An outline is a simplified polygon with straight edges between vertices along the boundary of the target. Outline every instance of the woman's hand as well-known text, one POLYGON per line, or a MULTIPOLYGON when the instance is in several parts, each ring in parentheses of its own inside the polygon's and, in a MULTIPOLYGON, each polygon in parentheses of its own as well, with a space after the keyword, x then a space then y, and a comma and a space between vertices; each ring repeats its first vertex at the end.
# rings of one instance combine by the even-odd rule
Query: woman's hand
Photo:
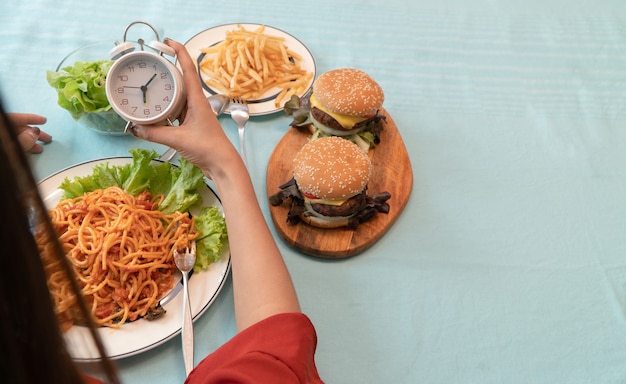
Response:
POLYGON ((164 41, 176 51, 177 59, 183 73, 183 77, 187 94, 187 105, 179 126, 162 126, 152 125, 148 126, 136 125, 131 130, 133 135, 146 140, 166 145, 175 149, 182 157, 198 166, 209 178, 215 178, 216 173, 226 172, 225 167, 233 166, 237 162, 241 162, 240 156, 224 132, 207 99, 202 90, 193 61, 183 45, 170 39, 164 41))
POLYGON ((41 153, 43 150, 43 146, 38 142, 49 143, 52 139, 52 137, 35 125, 41 125, 46 123, 47 119, 43 116, 26 113, 9 113, 9 118, 16 129, 16 131, 20 144, 25 151, 32 153, 41 153))

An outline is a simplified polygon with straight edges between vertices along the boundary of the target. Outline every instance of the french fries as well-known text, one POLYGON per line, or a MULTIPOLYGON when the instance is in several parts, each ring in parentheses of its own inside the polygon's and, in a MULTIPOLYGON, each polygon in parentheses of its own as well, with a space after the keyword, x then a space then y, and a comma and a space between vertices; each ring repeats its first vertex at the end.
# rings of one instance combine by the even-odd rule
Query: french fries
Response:
POLYGON ((303 94, 314 75, 301 67, 302 57, 285 45, 284 38, 266 34, 264 25, 253 31, 246 30, 243 26, 238 25, 238 30, 228 31, 224 40, 213 46, 202 49, 204 56, 200 65, 200 70, 206 77, 205 81, 208 86, 227 94, 230 98, 239 97, 248 100, 258 99, 270 90, 276 88, 279 95, 274 100, 275 107, 280 108, 285 100, 289 100, 293 94, 303 94))

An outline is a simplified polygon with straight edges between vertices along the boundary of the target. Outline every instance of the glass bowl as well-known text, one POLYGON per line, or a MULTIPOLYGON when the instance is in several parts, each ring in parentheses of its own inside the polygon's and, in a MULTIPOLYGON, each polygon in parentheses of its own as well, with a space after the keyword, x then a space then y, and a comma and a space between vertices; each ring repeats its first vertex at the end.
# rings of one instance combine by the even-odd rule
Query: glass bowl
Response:
MULTIPOLYGON (((113 110, 109 106, 108 110, 97 111, 93 112, 83 112, 78 116, 72 117, 82 126, 96 132, 111 135, 125 135, 124 129, 127 122, 123 119, 113 110)), ((109 56, 109 52, 114 46, 113 40, 105 40, 91 43, 74 50, 62 59, 55 70, 55 72, 65 72, 62 68, 72 67, 78 62, 93 62, 101 60, 108 60, 109 56)))
POLYGON ((79 124, 89 129, 99 133, 111 135, 123 135, 127 134, 124 132, 127 122, 123 119, 113 110, 106 111, 94 112, 85 113, 77 120, 79 124))

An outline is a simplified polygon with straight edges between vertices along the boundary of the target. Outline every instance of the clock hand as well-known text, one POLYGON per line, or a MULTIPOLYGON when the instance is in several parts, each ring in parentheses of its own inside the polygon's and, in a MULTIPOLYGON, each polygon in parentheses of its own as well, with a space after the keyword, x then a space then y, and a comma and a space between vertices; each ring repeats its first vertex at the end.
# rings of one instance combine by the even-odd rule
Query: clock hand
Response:
POLYGON ((141 85, 143 86, 122 86, 123 88, 140 89, 142 92, 144 105, 147 101, 146 96, 146 92, 147 88, 146 85, 141 85))
POLYGON ((144 86, 144 87, 148 88, 147 87, 157 75, 155 72, 153 75, 144 86))
POLYGON ((146 94, 148 85, 149 85, 156 76, 158 74, 154 73, 152 77, 150 78, 146 84, 141 86, 140 89, 142 90, 143 96, 143 101, 146 106, 147 104, 147 99, 146 94))

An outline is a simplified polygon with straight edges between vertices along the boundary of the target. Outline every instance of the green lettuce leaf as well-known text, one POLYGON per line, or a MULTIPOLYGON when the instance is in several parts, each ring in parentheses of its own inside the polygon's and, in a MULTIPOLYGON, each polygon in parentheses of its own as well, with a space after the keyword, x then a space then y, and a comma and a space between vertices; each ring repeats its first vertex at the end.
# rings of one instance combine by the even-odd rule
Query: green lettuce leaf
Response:
POLYGON ((150 151, 142 149, 131 149, 130 152, 133 158, 133 163, 126 167, 122 167, 123 172, 119 181, 121 188, 132 195, 137 195, 142 192, 150 189, 151 180, 157 175, 152 164, 152 160, 158 157, 157 153, 154 150, 150 151))
POLYGON ((158 209, 165 213, 172 213, 177 211, 184 212, 188 211, 190 207, 194 205, 201 200, 200 195, 196 192, 204 183, 204 176, 200 169, 196 167, 191 163, 182 158, 179 161, 179 171, 176 176, 171 182, 171 186, 169 192, 165 194, 165 198, 158 209))
POLYGON ((107 98, 105 88, 106 76, 113 62, 110 60, 101 60, 97 61, 78 61, 72 66, 68 66, 61 68, 59 72, 47 71, 46 78, 49 85, 56 89, 58 105, 69 111, 73 118, 77 120, 85 113, 93 112, 108 111, 111 107, 107 98))
POLYGON ((216 207, 203 207, 199 215, 195 217, 195 227, 201 235, 196 241, 196 262, 194 266, 194 273, 206 269, 212 262, 217 261, 220 257, 222 246, 227 238, 226 224, 224 218, 216 207))

